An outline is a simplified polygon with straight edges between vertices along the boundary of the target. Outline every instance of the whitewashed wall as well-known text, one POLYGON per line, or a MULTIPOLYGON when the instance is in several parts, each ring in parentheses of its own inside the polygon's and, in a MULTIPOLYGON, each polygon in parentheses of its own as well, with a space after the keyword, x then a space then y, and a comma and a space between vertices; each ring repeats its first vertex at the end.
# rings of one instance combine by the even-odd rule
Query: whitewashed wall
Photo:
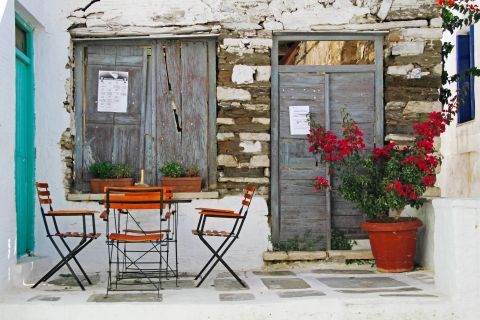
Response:
POLYGON ((480 315, 480 308, 478 304, 480 296, 480 200, 452 198, 446 199, 437 199, 432 202, 435 213, 434 235, 435 251, 434 255, 435 269, 435 282, 438 289, 447 296, 451 297, 460 319, 470 320, 479 319, 480 315))
POLYGON ((0 202, 2 205, 2 213, 0 217, 0 290, 6 287, 11 276, 12 268, 16 260, 16 254, 15 250, 16 246, 15 240, 16 236, 15 223, 16 218, 15 213, 14 168, 15 134, 15 57, 14 50, 15 46, 14 37, 14 2, 10 0, 5 2, 0 2, 0 74, 3 74, 0 78, 0 155, 0 202))
MULTIPOLYGON (((480 78, 476 77, 475 82, 476 115, 474 120, 461 124, 457 124, 455 120, 447 129, 441 138, 441 146, 440 151, 444 158, 442 163, 441 172, 437 177, 442 197, 476 198, 480 196, 480 92, 480 78)), ((446 67, 450 74, 456 73, 456 50, 454 49, 446 63, 446 67)), ((480 50, 477 45, 475 49, 475 63, 476 67, 480 67, 480 50)), ((475 44, 480 43, 480 25, 475 25, 475 44)), ((456 35, 444 34, 444 40, 451 42, 455 45, 456 41, 456 35)), ((452 90, 456 91, 456 86, 452 86, 452 90)))

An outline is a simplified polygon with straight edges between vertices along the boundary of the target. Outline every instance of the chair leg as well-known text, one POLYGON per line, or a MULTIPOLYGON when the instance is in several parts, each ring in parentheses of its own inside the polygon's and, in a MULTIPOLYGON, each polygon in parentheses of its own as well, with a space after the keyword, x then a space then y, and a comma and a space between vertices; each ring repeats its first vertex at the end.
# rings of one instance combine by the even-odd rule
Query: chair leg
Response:
MULTIPOLYGON (((75 254, 72 258, 85 278, 90 285, 92 284, 91 280, 90 279, 87 275, 83 268, 80 264, 76 257, 75 258, 75 254)), ((72 251, 65 240, 66 239, 60 238, 62 242, 70 254, 72 251)))
POLYGON ((31 287, 33 288, 37 287, 41 282, 45 282, 52 276, 62 267, 65 265, 67 266, 70 272, 82 290, 86 290, 83 285, 73 270, 68 262, 77 254, 90 243, 93 239, 88 240, 86 242, 84 238, 68 255, 64 255, 61 251, 57 244, 52 237, 49 237, 51 241, 61 258, 61 260, 36 283, 31 287))
MULTIPOLYGON (((234 242, 235 242, 236 238, 233 238, 232 240, 223 251, 219 256, 220 249, 215 250, 204 238, 202 235, 198 235, 201 240, 213 254, 213 256, 206 265, 207 267, 213 257, 217 259, 202 278, 198 284, 197 283, 197 287, 199 287, 219 262, 224 266, 241 285, 245 288, 247 287, 246 285, 230 267, 223 259, 224 254, 225 254, 234 242)), ((226 237, 228 238, 223 242, 226 243, 229 239, 231 237, 226 237)))

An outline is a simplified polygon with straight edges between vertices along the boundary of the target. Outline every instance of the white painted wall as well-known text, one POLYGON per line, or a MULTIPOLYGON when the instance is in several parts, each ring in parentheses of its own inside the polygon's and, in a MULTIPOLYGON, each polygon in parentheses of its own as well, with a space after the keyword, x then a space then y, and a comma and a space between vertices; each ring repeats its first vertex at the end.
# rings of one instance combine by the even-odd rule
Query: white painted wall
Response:
POLYGON ((435 265, 435 280, 437 288, 452 298, 460 319, 480 319, 480 307, 478 303, 480 295, 480 199, 448 199, 437 199, 433 201, 433 207, 435 211, 435 233, 434 237, 435 247, 434 259, 435 265))
POLYGON ((14 28, 15 24, 14 11, 14 2, 10 0, 5 2, 0 2, 0 74, 3 74, 0 78, 0 188, 0 202, 2 205, 0 223, 0 290, 4 289, 7 285, 11 275, 11 268, 16 263, 15 241, 16 237, 15 222, 16 218, 15 211, 14 166, 15 138, 15 48, 14 28))
MULTIPOLYGON (((441 138, 441 146, 440 151, 444 158, 443 160, 440 174, 437 176, 438 180, 437 184, 441 189, 441 193, 442 197, 450 197, 471 198, 480 197, 480 78, 476 77, 475 83, 476 116, 474 120, 461 124, 457 124, 455 120, 447 129, 441 138)), ((456 52, 454 48, 445 66, 451 75, 456 73, 456 52)), ((475 52, 475 61, 476 67, 480 67, 480 49, 477 44, 475 52)), ((448 41, 455 45, 456 41, 456 35, 444 34, 444 41, 448 41)), ((480 43, 480 25, 475 25, 475 44, 480 43)), ((456 91, 456 86, 452 86, 452 90, 456 91)))

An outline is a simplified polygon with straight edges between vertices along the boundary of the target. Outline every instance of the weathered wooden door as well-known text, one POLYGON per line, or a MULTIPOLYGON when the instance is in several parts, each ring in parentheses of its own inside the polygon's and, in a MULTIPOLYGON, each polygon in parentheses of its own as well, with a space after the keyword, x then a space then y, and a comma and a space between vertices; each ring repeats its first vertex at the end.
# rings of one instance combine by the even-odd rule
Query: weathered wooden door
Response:
POLYGON ((33 34, 32 30, 18 15, 16 18, 16 50, 16 127, 15 166, 15 193, 16 199, 17 251, 17 255, 20 256, 30 253, 34 247, 34 186, 35 160, 34 137, 34 84, 33 61, 33 34))
MULTIPOLYGON (((361 234, 360 225, 363 220, 362 214, 351 204, 347 202, 337 195, 322 191, 318 192, 313 189, 313 177, 326 175, 326 169, 324 165, 320 165, 308 150, 309 146, 305 135, 291 135, 289 121, 289 106, 309 106, 315 122, 334 132, 337 136, 342 136, 342 119, 341 110, 345 109, 359 125, 364 134, 364 139, 367 150, 372 150, 374 144, 375 124, 375 76, 373 72, 351 73, 314 73, 292 72, 279 74, 279 187, 280 197, 279 204, 281 220, 280 229, 280 240, 304 239, 305 233, 309 234, 311 241, 321 235, 321 240, 314 244, 317 249, 323 248, 327 246, 331 228, 338 229, 353 237, 361 234)), ((333 177, 333 184, 337 183, 333 177)))

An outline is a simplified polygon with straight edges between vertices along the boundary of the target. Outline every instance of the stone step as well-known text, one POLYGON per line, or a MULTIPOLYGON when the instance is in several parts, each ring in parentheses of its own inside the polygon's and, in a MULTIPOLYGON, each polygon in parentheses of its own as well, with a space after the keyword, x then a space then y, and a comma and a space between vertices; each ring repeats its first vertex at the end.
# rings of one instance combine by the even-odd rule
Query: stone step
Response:
POLYGON ((356 260, 369 260, 373 259, 373 256, 371 250, 367 250, 338 250, 316 251, 291 251, 287 252, 283 251, 267 251, 263 253, 263 259, 265 262, 282 261, 307 261, 326 260, 326 261, 335 259, 336 260, 342 259, 349 260, 349 259, 356 260))

